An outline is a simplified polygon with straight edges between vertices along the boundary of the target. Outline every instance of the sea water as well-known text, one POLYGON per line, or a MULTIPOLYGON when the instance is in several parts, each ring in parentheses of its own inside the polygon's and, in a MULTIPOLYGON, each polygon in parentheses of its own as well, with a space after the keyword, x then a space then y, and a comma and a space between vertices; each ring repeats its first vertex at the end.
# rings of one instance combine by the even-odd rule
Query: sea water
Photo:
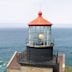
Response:
MULTIPOLYGON (((11 57, 15 51, 21 51, 25 50, 26 46, 26 44, 28 41, 28 28, 24 28, 20 29, 10 28, 12 29, 0 29, 0 72, 5 72, 6 70, 6 66, 11 57)), ((70 28, 71 29, 65 28, 53 28, 52 31, 52 33, 54 41, 54 52, 65 53, 66 59, 65 58, 66 65, 71 66, 72 66, 72 29, 70 28)))

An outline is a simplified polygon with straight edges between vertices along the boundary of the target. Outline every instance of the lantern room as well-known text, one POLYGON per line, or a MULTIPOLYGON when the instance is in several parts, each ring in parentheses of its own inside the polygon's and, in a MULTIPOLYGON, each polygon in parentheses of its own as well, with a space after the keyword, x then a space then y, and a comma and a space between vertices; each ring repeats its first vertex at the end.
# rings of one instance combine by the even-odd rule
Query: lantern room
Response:
POLYGON ((51 30, 52 23, 51 23, 42 17, 42 13, 41 11, 38 13, 38 17, 34 20, 29 23, 29 43, 27 44, 35 46, 33 45, 38 46, 44 45, 49 46, 53 45, 53 42, 51 30))

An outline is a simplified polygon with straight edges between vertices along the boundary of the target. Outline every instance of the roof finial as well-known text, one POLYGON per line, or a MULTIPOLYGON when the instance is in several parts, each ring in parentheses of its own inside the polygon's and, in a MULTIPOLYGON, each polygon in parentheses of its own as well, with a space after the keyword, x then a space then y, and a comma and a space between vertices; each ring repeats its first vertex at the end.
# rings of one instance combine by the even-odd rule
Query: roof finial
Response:
POLYGON ((42 16, 42 12, 40 10, 38 13, 38 16, 42 17, 40 16, 42 16))

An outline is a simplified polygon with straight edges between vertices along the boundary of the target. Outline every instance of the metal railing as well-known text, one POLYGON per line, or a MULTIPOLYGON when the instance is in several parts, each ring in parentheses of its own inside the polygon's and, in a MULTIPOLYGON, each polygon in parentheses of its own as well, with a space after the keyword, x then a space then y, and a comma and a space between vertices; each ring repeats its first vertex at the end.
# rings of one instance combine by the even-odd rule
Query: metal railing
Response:
POLYGON ((54 46, 54 41, 32 41, 28 43, 27 44, 27 45, 32 46, 54 46))

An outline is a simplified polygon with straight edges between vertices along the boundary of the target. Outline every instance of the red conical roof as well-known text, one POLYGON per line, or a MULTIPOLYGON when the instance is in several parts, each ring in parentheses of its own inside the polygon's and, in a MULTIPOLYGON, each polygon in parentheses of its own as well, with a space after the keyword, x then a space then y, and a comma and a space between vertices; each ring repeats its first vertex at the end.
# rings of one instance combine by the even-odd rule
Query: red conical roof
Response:
POLYGON ((51 26, 53 24, 51 23, 42 17, 42 13, 41 10, 38 14, 38 17, 34 20, 29 23, 29 26, 51 26))

